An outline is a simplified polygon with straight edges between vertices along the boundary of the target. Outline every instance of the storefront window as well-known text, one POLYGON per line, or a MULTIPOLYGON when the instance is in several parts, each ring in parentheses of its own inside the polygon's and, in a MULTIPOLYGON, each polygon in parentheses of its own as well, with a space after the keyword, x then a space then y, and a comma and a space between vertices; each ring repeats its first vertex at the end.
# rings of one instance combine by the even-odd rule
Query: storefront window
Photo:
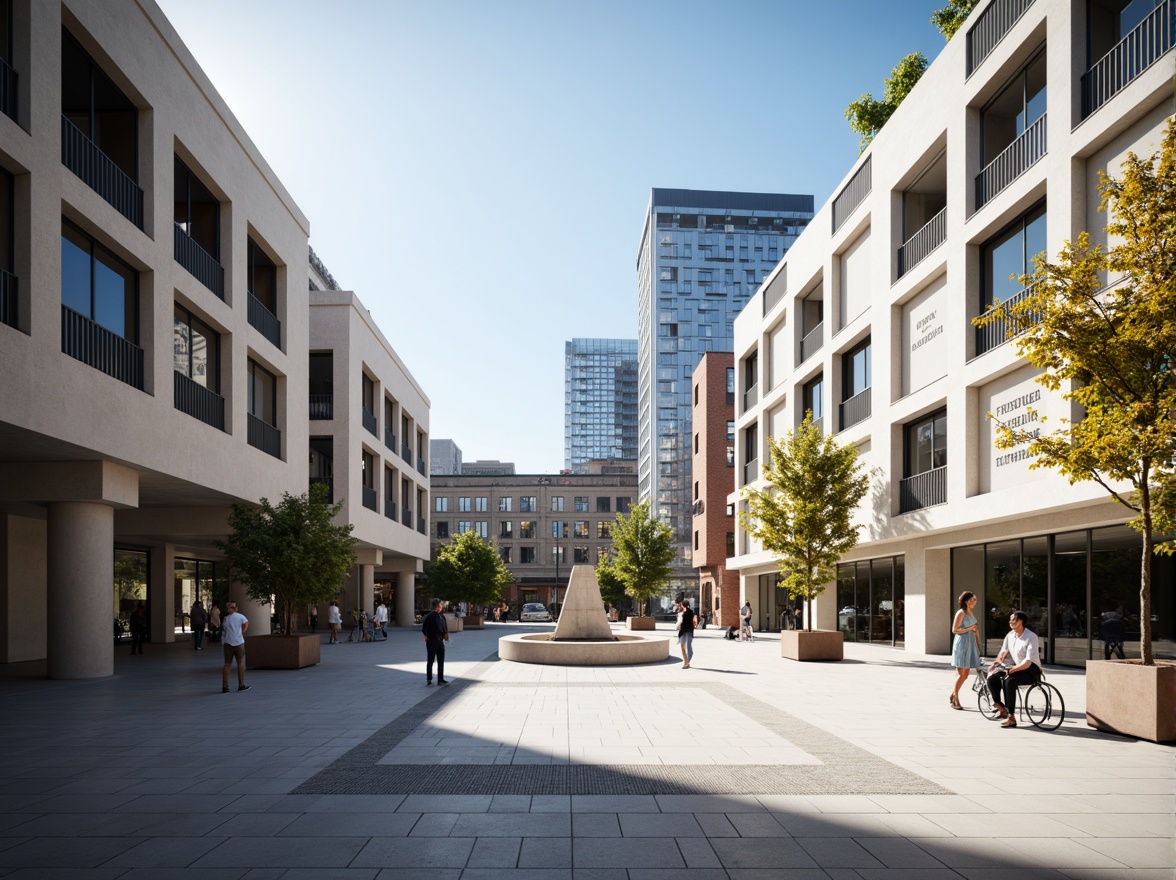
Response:
POLYGON ((1048 622, 1049 538, 1042 536, 1024 539, 1022 543, 1022 564, 1021 603, 1019 607, 1029 616, 1028 627, 1038 635, 1040 651, 1043 657, 1051 657, 1049 642, 1052 637, 1048 622))
POLYGON ((115 548, 114 555, 114 619, 120 625, 115 627, 116 632, 129 638, 129 617, 138 602, 147 602, 148 564, 148 552, 115 548))
POLYGON ((903 557, 899 556, 839 565, 837 584, 838 626, 846 640, 890 644, 902 643, 904 636, 904 580, 903 557))
POLYGON ((219 601, 223 609, 228 593, 227 573, 224 562, 176 558, 174 564, 173 594, 175 605, 175 632, 181 633, 190 631, 189 618, 190 609, 198 598, 206 609, 210 609, 213 601, 219 601))
POLYGON ((985 628, 985 653, 994 656, 999 652, 1005 636, 1009 630, 1009 617, 1012 611, 1021 609, 1020 582, 1020 542, 1015 540, 987 545, 985 556, 985 569, 986 575, 983 606, 986 610, 987 622, 985 628))
POLYGON ((1088 620, 1087 597, 1087 532, 1081 531, 1056 535, 1054 542, 1054 573, 1055 593, 1053 637, 1056 663, 1069 665, 1081 665, 1089 655, 1087 624, 1088 620))

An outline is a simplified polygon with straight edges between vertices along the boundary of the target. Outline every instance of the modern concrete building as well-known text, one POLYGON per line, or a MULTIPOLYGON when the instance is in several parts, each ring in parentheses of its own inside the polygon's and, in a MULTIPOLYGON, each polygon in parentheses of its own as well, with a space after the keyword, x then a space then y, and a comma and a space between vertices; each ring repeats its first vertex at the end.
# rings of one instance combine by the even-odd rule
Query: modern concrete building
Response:
MULTIPOLYGON (((1031 469, 1025 450, 996 450, 989 412, 1006 421, 1074 416, 1069 406, 1035 382, 1037 371, 1018 355, 1005 327, 975 328, 971 320, 1021 292, 1017 281, 1040 250, 1054 256, 1083 230, 1105 245, 1107 217, 1098 211, 1098 172, 1116 175, 1128 151, 1151 155, 1173 111, 1173 3, 989 0, 978 5, 736 321, 736 490, 760 481, 768 436, 783 436, 811 408, 825 430, 858 447, 866 466, 876 470, 872 491, 858 513, 861 540, 815 607, 818 627, 840 627, 847 637, 935 653, 948 652, 955 596, 967 589, 981 597, 985 653, 996 653, 1012 608, 1027 610, 1048 662, 1076 664, 1104 655, 1103 622, 1121 618, 1129 652, 1138 650, 1139 535, 1124 526, 1126 515, 1096 484, 1075 484, 1047 469, 1031 469)), ((782 602, 773 560, 739 528, 733 565, 764 626, 775 626, 782 602)), ((1171 556, 1153 560, 1155 655, 1176 655, 1176 580, 1171 556)))
POLYGON ((678 553, 672 580, 675 587, 691 591, 698 582, 691 563, 691 381, 700 355, 708 351, 732 351, 734 320, 812 217, 813 196, 653 188, 647 210, 637 256, 638 322, 638 465, 640 500, 651 500, 651 511, 673 530, 678 553))
POLYGON ((576 473, 588 473, 588 462, 602 460, 637 461, 637 343, 635 339, 598 339, 577 338, 565 342, 565 401, 564 468, 576 473))
POLYGON ((636 496, 636 475, 483 475, 435 476, 430 479, 433 502, 432 524, 434 541, 444 542, 461 533, 472 530, 481 537, 495 543, 504 562, 515 577, 510 599, 520 602, 541 602, 558 608, 573 565, 594 564, 611 548, 611 526, 618 513, 627 513, 636 496))
POLYGON ((356 565, 340 603, 344 608, 372 610, 374 594, 388 601, 397 625, 413 625, 415 618, 415 577, 429 556, 427 467, 429 400, 354 293, 322 289, 310 292, 310 481, 327 483, 335 499, 346 502, 337 520, 354 525, 356 565))
MULTIPOLYGON (((111 626, 142 600, 148 608, 152 641, 174 641, 192 601, 235 598, 252 621, 251 635, 269 631, 270 608, 252 604, 229 578, 213 542, 224 535, 231 504, 307 490, 309 378, 308 222, 156 5, 135 0, 6 3, 11 51, 0 94, 0 215, 6 218, 0 290, 0 585, 0 663, 46 658, 50 678, 104 677, 113 673, 111 626)), ((426 426, 427 410, 413 414, 426 426)))
POLYGON ((728 559, 734 555, 735 535, 734 505, 729 498, 734 489, 734 394, 728 389, 733 386, 734 358, 731 352, 708 352, 703 354, 693 375, 692 412, 693 437, 692 442, 692 561, 698 572, 699 611, 707 614, 709 620, 724 627, 739 626, 740 584, 738 571, 728 568, 728 559))
POLYGON ((462 461, 462 451, 452 439, 429 439, 429 467, 430 475, 455 475, 461 473, 462 461))

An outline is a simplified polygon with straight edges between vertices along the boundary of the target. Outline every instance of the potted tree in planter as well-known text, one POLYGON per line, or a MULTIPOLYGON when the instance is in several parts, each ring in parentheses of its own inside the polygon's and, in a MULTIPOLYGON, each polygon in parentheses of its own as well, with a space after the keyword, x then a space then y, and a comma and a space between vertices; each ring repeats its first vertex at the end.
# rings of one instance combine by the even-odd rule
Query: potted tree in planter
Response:
MULTIPOLYGON (((451 543, 439 546, 425 571, 425 582, 431 594, 448 601, 466 602, 471 608, 497 604, 502 601, 506 591, 513 582, 513 577, 503 562, 495 547, 470 530, 457 536, 451 543)), ((483 624, 481 612, 467 616, 463 625, 480 628, 483 624)))
POLYGON ((1079 421, 1062 420, 1058 429, 1034 431, 998 424, 997 447, 1024 446, 1033 458, 1030 468, 1052 467, 1073 482, 1094 481, 1134 515, 1127 524, 1141 533, 1139 660, 1087 660, 1087 724, 1155 741, 1176 741, 1176 663, 1154 660, 1151 625, 1151 563, 1154 553, 1173 554, 1176 498, 1174 455, 1176 441, 1176 221, 1176 122, 1169 120, 1160 152, 1142 159, 1128 152, 1119 181, 1100 173, 1100 210, 1110 209, 1109 248, 1091 247, 1086 231, 1062 249, 1056 264, 1038 255, 1034 273, 1020 278, 1028 292, 1023 299, 975 321, 980 325, 1004 318, 1017 337, 1018 353, 1043 371, 1036 381, 1081 408, 1079 421))
POLYGON ((740 522, 744 529, 777 557, 778 568, 785 577, 782 585, 793 599, 804 598, 806 629, 781 631, 781 656, 796 660, 842 659, 844 634, 839 630, 813 630, 812 602, 835 578, 835 567, 841 557, 857 544, 859 527, 851 521, 857 506, 869 489, 869 476, 862 473, 855 446, 841 444, 812 424, 811 410, 801 424, 782 439, 769 438, 770 465, 763 469, 771 490, 743 489, 743 496, 748 500, 748 510, 740 512, 740 522))
POLYGON ((320 637, 316 635, 296 635, 291 631, 295 609, 334 598, 354 561, 352 525, 334 526, 331 519, 342 509, 342 503, 327 505, 328 487, 317 483, 299 497, 285 493, 276 506, 263 497, 258 505, 234 504, 228 519, 230 532, 226 540, 213 542, 224 553, 233 578, 244 585, 250 598, 265 605, 273 604, 282 634, 249 638, 248 663, 252 668, 299 668, 320 662, 320 637))
POLYGON ((646 601, 664 592, 675 555, 670 528, 651 515, 648 502, 642 502, 632 507, 628 516, 617 513, 612 528, 613 547, 610 555, 599 560, 597 564, 597 579, 600 584, 622 584, 625 593, 637 602, 638 616, 626 618, 626 627, 631 630, 655 630, 655 618, 645 615, 646 601))

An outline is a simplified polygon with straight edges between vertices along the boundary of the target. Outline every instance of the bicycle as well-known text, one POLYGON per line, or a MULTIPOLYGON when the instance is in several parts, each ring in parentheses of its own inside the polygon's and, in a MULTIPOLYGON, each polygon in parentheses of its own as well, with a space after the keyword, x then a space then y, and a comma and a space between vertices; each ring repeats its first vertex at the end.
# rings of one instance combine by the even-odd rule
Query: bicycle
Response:
POLYGON ((751 625, 745 623, 740 626, 740 641, 746 641, 750 642, 755 640, 754 639, 751 625))
MULTIPOLYGON (((1018 703, 1020 707, 1022 721, 1029 720, 1034 726, 1044 730, 1055 730, 1061 725, 1065 715, 1064 699, 1057 688, 1045 681, 1045 675, 1043 671, 1040 680, 1036 683, 1018 686, 1018 703)), ((982 665, 975 668, 972 690, 977 694, 978 710, 989 720, 999 720, 1000 716, 997 710, 987 683, 987 668, 982 665)))

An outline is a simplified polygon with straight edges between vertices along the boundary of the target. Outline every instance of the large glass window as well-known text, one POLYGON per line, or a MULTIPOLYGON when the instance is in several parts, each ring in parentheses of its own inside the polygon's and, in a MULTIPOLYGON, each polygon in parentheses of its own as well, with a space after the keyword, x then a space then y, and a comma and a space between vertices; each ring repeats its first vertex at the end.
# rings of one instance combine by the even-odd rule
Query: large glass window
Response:
POLYGON ((1056 662, 1071 665, 1081 665, 1089 656, 1088 642, 1087 571, 1087 532, 1082 531, 1058 534, 1054 540, 1054 579, 1055 585, 1053 635, 1056 662))
POLYGON ((529 520, 524 520, 520 522, 520 532, 519 537, 523 539, 535 539, 535 521, 529 520))
POLYGON ((219 335, 184 308, 175 306, 173 347, 174 353, 174 370, 186 376, 198 384, 216 393, 220 393, 219 374, 219 335))
POLYGON ((981 166, 988 164, 1046 112, 1046 56, 1044 50, 1017 74, 1001 92, 986 105, 981 115, 982 147, 981 166))
POLYGON ((138 277, 136 272, 101 245, 72 225, 63 221, 61 262, 62 266, 61 296, 63 305, 133 343, 138 343, 138 277))
POLYGON ((912 477, 946 465, 947 461, 947 428, 946 409, 937 412, 906 425, 906 448, 905 477, 912 477))
POLYGON ((269 425, 276 426, 276 377, 249 358, 247 367, 248 379, 247 385, 248 393, 247 405, 249 413, 269 425))
POLYGON ((868 338, 843 355, 843 400, 848 400, 870 387, 872 383, 871 374, 871 340, 868 338))
POLYGON ((1005 301, 1024 289, 1019 278, 1032 272, 1034 256, 1046 250, 1046 206, 1042 202, 1012 223, 981 248, 981 264, 982 312, 998 301, 1005 301))
POLYGON ((129 635, 129 618, 136 605, 147 600, 148 570, 148 552, 116 548, 114 552, 114 616, 121 626, 120 634, 129 635))
POLYGON ((498 510, 501 512, 511 512, 512 508, 512 496, 501 496, 498 500, 498 510))
POLYGON ((174 157, 174 221, 183 231, 210 256, 219 262, 220 258, 219 243, 220 236, 219 213, 219 202, 205 185, 188 168, 179 158, 174 157))
POLYGON ((838 565, 837 584, 838 626, 846 640, 890 644, 902 644, 904 637, 905 610, 904 559, 898 556, 838 565))
POLYGON ((823 374, 820 374, 803 386, 803 400, 802 405, 806 413, 811 411, 813 423, 823 418, 823 409, 824 387, 823 374))
POLYGON ((62 29, 62 69, 61 88, 62 114, 90 140, 124 173, 133 181, 137 181, 137 110, 130 100, 94 62, 71 35, 62 29))
POLYGON ((277 266, 251 237, 248 239, 247 256, 247 290, 271 313, 277 315, 277 266))

